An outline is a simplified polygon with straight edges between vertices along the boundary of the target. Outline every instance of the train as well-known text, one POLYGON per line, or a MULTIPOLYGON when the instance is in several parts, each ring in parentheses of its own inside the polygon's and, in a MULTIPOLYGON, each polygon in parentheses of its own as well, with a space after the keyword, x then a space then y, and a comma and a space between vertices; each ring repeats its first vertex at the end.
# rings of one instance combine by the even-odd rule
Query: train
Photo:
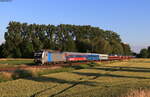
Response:
POLYGON ((81 62, 94 61, 107 61, 120 60, 131 59, 135 57, 131 56, 127 56, 113 55, 104 54, 92 53, 87 53, 71 52, 62 52, 58 51, 46 50, 41 50, 39 51, 34 53, 34 62, 42 65, 44 64, 59 63, 77 62, 81 62))

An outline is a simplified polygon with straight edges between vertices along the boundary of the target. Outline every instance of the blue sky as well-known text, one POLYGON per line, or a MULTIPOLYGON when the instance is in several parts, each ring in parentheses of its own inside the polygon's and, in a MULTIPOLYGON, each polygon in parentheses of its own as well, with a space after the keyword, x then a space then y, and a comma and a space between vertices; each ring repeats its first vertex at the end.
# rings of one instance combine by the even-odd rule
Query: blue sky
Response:
POLYGON ((90 25, 99 27, 106 30, 112 30, 116 32, 120 35, 122 39, 125 43, 129 43, 134 51, 139 51, 139 49, 147 46, 150 45, 150 26, 150 0, 13 0, 10 2, 0 2, 0 43, 4 42, 4 33, 9 22, 11 21, 15 21, 31 23, 44 24, 52 24, 56 25, 61 24, 67 24, 86 25, 90 25))

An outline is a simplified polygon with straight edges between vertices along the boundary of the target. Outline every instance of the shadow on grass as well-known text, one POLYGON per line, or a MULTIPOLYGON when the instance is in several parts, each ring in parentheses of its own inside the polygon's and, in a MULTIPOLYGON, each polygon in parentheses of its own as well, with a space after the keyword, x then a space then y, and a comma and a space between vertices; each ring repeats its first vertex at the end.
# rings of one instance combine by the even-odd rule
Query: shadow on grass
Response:
POLYGON ((76 83, 84 85, 92 86, 96 86, 97 83, 96 82, 84 81, 80 80, 76 81, 70 81, 62 79, 54 78, 50 77, 46 77, 42 76, 41 77, 27 78, 26 79, 34 81, 43 82, 50 82, 62 84, 76 84, 76 83))
POLYGON ((58 86, 56 84, 55 86, 44 89, 31 95, 30 97, 35 97, 41 93, 54 88, 58 86))
MULTIPOLYGON (((61 90, 51 95, 50 97, 53 97, 62 93, 78 85, 85 85, 92 86, 96 86, 97 82, 84 81, 80 80, 76 81, 69 81, 62 79, 54 78, 50 77, 46 77, 42 76, 43 77, 31 78, 26 78, 26 79, 34 81, 43 82, 50 82, 62 84, 70 84, 70 86, 68 86, 68 87, 61 90)), ((34 97, 39 94, 48 90, 53 89, 51 87, 46 89, 45 89, 38 92, 30 96, 30 97, 34 97)), ((53 86, 55 87, 58 85, 53 86)))
POLYGON ((85 76, 94 76, 93 79, 95 79, 99 77, 109 77, 122 78, 129 78, 142 79, 150 79, 150 78, 144 77, 135 76, 131 76, 119 75, 109 74, 105 73, 107 74, 94 73, 90 73, 76 72, 72 72, 72 73, 85 76))
MULTIPOLYGON (((33 78, 28 78, 26 79, 40 82, 51 82, 60 84, 64 85, 62 84, 70 84, 68 87, 64 88, 61 90, 55 93, 48 97, 51 97, 58 96, 58 95, 63 93, 72 88, 78 85, 82 85, 95 86, 99 84, 97 82, 93 82, 85 80, 85 81, 80 79, 76 81, 70 81, 62 79, 55 78, 51 77, 47 77, 41 76, 43 77, 33 78)), ((128 78, 143 79, 150 79, 150 78, 145 77, 131 76, 120 75, 108 74, 92 73, 75 72, 74 72, 72 72, 72 73, 84 76, 93 76, 93 78, 88 80, 93 80, 98 78, 99 77, 107 77, 122 78, 128 78)), ((42 90, 32 95, 31 97, 34 97, 39 94, 48 90, 52 89, 53 88, 48 88, 44 90, 42 90)))
POLYGON ((148 72, 149 73, 150 72, 150 68, 134 67, 129 67, 115 66, 106 66, 108 67, 104 67, 92 68, 93 69, 99 70, 112 71, 122 71, 135 72, 148 72))
POLYGON ((92 62, 90 63, 77 65, 67 66, 65 67, 70 67, 74 69, 85 69, 92 68, 98 65, 101 65, 94 62, 92 62))

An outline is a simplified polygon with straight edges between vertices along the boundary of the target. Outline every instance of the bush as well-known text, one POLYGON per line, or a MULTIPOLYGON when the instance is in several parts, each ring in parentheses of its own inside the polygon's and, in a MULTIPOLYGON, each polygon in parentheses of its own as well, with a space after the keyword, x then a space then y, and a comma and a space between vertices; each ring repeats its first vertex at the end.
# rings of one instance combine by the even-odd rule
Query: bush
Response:
POLYGON ((33 77, 33 73, 32 72, 28 70, 25 70, 21 69, 23 70, 19 69, 17 70, 12 74, 12 78, 15 79, 22 78, 33 77))
POLYGON ((2 82, 12 80, 12 73, 6 72, 1 72, 0 75, 0 82, 2 82))

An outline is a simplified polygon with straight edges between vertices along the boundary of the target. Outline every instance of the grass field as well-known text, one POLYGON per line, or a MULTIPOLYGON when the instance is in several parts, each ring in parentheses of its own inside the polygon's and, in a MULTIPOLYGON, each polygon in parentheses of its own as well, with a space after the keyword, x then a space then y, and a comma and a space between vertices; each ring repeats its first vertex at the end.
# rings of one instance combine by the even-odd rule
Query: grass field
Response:
POLYGON ((108 63, 104 63, 96 64, 96 66, 92 66, 85 69, 80 69, 76 70, 72 69, 66 72, 53 73, 45 75, 39 76, 41 77, 27 78, 14 80, 0 83, 0 97, 119 97, 124 94, 125 94, 132 89, 150 89, 150 59, 132 59, 134 60, 127 61, 108 63))
POLYGON ((0 59, 0 68, 11 67, 17 67, 27 65, 33 65, 34 63, 33 59, 0 59))

